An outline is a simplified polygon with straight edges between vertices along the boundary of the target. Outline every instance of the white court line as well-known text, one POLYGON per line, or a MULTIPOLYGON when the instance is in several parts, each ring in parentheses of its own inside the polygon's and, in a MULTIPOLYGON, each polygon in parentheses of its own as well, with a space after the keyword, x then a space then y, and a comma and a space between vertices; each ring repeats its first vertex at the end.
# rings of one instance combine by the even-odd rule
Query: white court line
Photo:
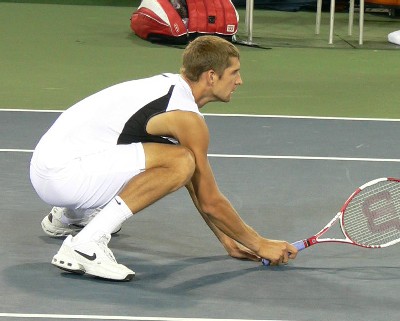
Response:
POLYGON ((23 153, 33 153, 33 150, 23 149, 0 149, 0 152, 8 152, 23 153))
POLYGON ((343 117, 338 117, 316 116, 304 116, 282 115, 264 115, 242 114, 213 114, 203 113, 204 116, 227 117, 243 117, 266 118, 272 118, 295 119, 301 119, 324 120, 334 120, 357 121, 368 121, 389 122, 400 122, 400 119, 380 118, 365 118, 343 117))
POLYGON ((264 320, 232 319, 223 319, 201 318, 180 318, 158 317, 144 317, 122 316, 113 316, 91 315, 74 315, 52 314, 29 314, 7 313, 0 313, 0 317, 17 318, 28 318, 51 319, 79 319, 102 320, 121 320, 144 321, 285 321, 283 320, 264 320))
POLYGON ((0 112, 4 111, 5 112, 22 112, 39 113, 61 113, 65 110, 47 110, 41 110, 23 109, 14 109, 0 108, 0 112))
MULTIPOLYGON (((347 161, 370 162, 396 162, 396 163, 400 162, 400 159, 371 158, 365 158, 329 157, 302 156, 289 156, 281 155, 283 156, 271 155, 246 155, 224 154, 208 154, 208 157, 219 158, 235 158, 258 159, 269 159, 292 160, 313 160, 336 161, 347 161)), ((0 152, 5 152, 26 153, 33 153, 33 150, 23 149, 0 149, 0 152)))
MULTIPOLYGON (((332 120, 363 121, 367 121, 390 122, 400 122, 400 119, 380 118, 365 118, 343 117, 334 117, 312 116, 301 116, 279 115, 267 115, 245 114, 221 114, 207 113, 203 113, 204 116, 219 117, 237 117, 260 118, 273 118, 296 119, 304 119, 327 120, 332 120)), ((1 111, 12 112, 22 112, 43 113, 61 113, 65 110, 42 110, 20 109, 14 109, 0 108, 0 113, 1 111)))
POLYGON ((400 159, 392 159, 370 158, 357 158, 335 157, 325 157, 303 156, 287 156, 265 155, 237 155, 215 154, 208 154, 209 157, 224 158, 241 158, 264 159, 272 159, 303 160, 314 160, 337 161, 348 161, 371 162, 400 162, 400 159))

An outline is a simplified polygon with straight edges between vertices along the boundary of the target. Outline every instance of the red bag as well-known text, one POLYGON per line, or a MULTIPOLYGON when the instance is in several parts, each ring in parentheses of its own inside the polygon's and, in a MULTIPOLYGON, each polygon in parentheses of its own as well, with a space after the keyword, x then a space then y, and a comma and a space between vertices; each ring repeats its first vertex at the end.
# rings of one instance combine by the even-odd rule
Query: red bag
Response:
POLYGON ((229 40, 236 34, 238 27, 238 21, 239 17, 235 8, 230 0, 143 0, 137 10, 132 14, 131 21, 131 28, 138 37, 151 41, 164 41, 176 43, 186 43, 190 40, 202 34, 212 34, 221 36, 229 40))

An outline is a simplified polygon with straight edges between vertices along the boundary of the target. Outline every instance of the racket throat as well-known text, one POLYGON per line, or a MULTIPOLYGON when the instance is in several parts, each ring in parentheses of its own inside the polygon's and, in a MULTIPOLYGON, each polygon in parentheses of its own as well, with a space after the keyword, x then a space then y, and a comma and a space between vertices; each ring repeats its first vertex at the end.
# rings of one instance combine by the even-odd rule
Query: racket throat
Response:
POLYGON ((304 243, 305 248, 309 247, 318 243, 317 236, 313 236, 303 241, 304 243))

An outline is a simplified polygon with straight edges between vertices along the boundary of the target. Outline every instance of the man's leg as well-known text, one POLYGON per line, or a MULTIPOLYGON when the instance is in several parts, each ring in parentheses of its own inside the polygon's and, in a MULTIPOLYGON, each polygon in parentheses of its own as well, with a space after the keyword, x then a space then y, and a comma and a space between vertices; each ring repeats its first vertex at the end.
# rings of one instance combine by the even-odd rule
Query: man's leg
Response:
POLYGON ((186 184, 191 178, 195 169, 195 160, 193 154, 187 149, 181 146, 177 146, 154 144, 143 144, 146 157, 146 170, 133 178, 124 188, 119 195, 134 214, 170 193, 174 192, 186 184))
POLYGON ((161 198, 185 185, 191 178, 193 174, 195 166, 194 158, 191 152, 185 148, 180 146, 156 144, 143 144, 146 162, 144 171, 133 177, 125 186, 117 197, 109 202, 83 230, 77 234, 76 239, 82 241, 91 237, 91 235, 100 230, 109 234, 118 226, 131 216, 150 205, 161 198))
POLYGON ((135 176, 126 184, 121 193, 109 202, 85 228, 73 238, 67 238, 60 250, 54 258, 52 263, 62 269, 77 273, 86 273, 106 278, 122 280, 129 280, 133 277, 134 272, 122 265, 117 263, 107 246, 111 231, 131 216, 168 194, 178 189, 186 184, 192 176, 195 168, 195 162, 192 153, 184 147, 178 146, 154 144, 144 144, 144 150, 146 158, 145 171, 135 176), (94 254, 99 257, 101 265, 97 259, 90 260, 94 254), (104 253, 99 249, 104 248, 104 253))

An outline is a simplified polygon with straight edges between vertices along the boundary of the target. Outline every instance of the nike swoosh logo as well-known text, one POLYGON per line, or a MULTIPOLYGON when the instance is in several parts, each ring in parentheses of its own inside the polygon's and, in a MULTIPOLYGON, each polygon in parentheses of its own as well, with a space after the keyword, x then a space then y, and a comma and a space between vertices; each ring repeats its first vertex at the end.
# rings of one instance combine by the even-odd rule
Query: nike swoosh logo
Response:
POLYGON ((75 250, 76 253, 82 256, 88 260, 93 261, 95 260, 97 256, 96 257, 96 253, 94 253, 91 255, 86 254, 81 252, 77 250, 75 250))
POLYGON ((120 205, 123 203, 119 202, 116 198, 115 200, 119 206, 120 205))

